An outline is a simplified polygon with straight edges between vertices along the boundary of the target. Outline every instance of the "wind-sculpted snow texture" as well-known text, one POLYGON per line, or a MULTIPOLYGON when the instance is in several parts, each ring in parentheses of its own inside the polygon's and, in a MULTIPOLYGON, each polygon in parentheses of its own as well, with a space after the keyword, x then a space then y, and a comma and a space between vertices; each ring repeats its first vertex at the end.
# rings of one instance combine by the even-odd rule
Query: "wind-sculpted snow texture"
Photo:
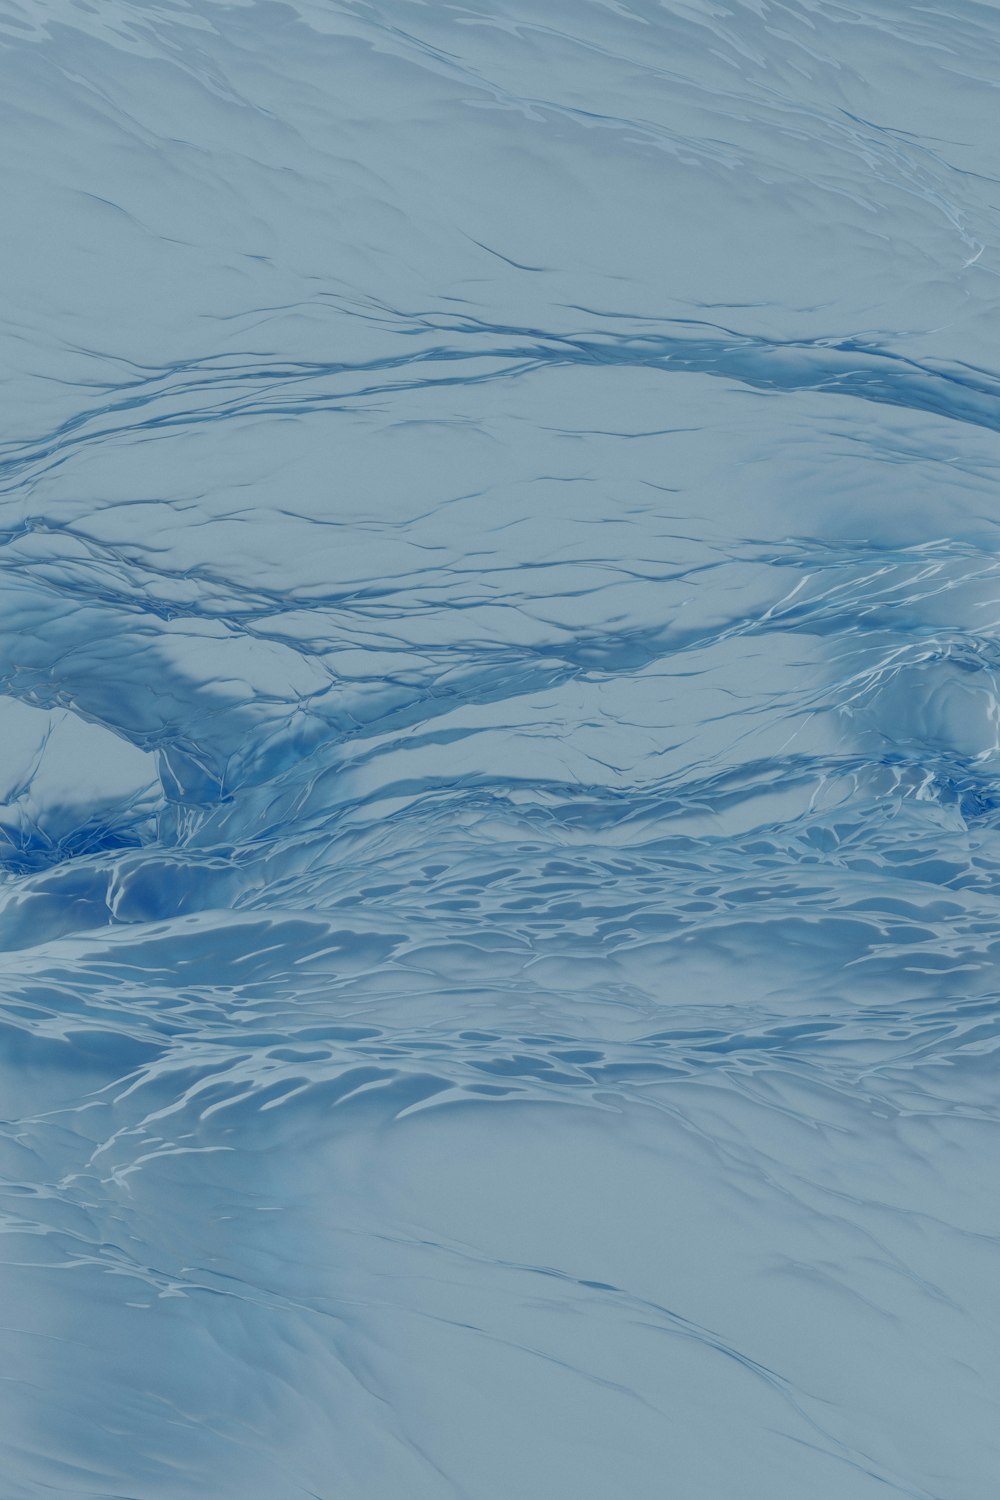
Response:
POLYGON ((2 152, 0 590, 1 1500, 995 1500, 1000 1490, 1000 697, 1000 6, 963 0, 481 0, 0 0, 2 152))

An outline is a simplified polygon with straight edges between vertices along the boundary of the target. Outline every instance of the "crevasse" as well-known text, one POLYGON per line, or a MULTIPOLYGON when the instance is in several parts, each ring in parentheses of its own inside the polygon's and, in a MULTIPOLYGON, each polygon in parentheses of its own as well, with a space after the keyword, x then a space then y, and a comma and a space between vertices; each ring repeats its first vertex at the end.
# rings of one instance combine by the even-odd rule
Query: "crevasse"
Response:
POLYGON ((545 0, 279 0, 1 0, 0 578, 0 1500, 994 1500, 1000 1471, 1000 1288, 997 1103, 1000 723, 997 5, 905 6, 898 0, 545 0))

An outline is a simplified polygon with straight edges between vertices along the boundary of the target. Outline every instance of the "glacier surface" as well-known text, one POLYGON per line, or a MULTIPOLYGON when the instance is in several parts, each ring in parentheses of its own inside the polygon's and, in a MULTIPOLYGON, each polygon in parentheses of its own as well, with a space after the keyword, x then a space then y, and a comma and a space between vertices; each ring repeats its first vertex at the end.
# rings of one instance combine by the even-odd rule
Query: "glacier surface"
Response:
POLYGON ((0 0, 3 234, 0 238, 0 1087, 0 1495, 8 1500, 992 1500, 1000 1487, 1000 973, 1000 10, 995 0, 543 0, 0 0))

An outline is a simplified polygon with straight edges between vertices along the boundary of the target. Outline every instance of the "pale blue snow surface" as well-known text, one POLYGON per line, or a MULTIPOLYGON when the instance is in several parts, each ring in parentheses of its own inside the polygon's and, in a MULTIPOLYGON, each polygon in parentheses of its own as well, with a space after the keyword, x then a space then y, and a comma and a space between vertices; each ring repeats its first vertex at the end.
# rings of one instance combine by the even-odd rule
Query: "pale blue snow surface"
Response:
POLYGON ((1000 8, 995 0, 543 0, 0 0, 3 444, 0 448, 0 792, 2 1500, 995 1500, 1000 1490, 1000 527, 1000 8))

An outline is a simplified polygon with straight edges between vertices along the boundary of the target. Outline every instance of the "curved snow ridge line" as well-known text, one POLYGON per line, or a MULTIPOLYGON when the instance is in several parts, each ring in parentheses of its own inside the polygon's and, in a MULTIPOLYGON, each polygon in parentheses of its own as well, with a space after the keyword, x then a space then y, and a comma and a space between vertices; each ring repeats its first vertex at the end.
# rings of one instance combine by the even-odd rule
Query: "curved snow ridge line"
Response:
POLYGON ((306 415, 316 411, 352 410, 357 402, 405 390, 478 384, 516 377, 554 367, 591 366, 645 368, 722 377, 772 393, 825 392, 926 413, 1000 433, 1000 375, 958 362, 923 361, 856 340, 773 341, 759 336, 621 335, 552 335, 540 330, 472 322, 452 323, 448 331, 484 335, 501 340, 485 347, 435 346, 389 358, 351 363, 284 360, 277 356, 241 365, 211 359, 188 362, 124 387, 125 394, 73 416, 45 437, 6 444, 0 452, 0 478, 16 482, 30 469, 56 462, 78 445, 111 440, 135 432, 147 433, 246 416, 306 415), (450 366, 476 364, 481 367, 453 373, 450 366))

